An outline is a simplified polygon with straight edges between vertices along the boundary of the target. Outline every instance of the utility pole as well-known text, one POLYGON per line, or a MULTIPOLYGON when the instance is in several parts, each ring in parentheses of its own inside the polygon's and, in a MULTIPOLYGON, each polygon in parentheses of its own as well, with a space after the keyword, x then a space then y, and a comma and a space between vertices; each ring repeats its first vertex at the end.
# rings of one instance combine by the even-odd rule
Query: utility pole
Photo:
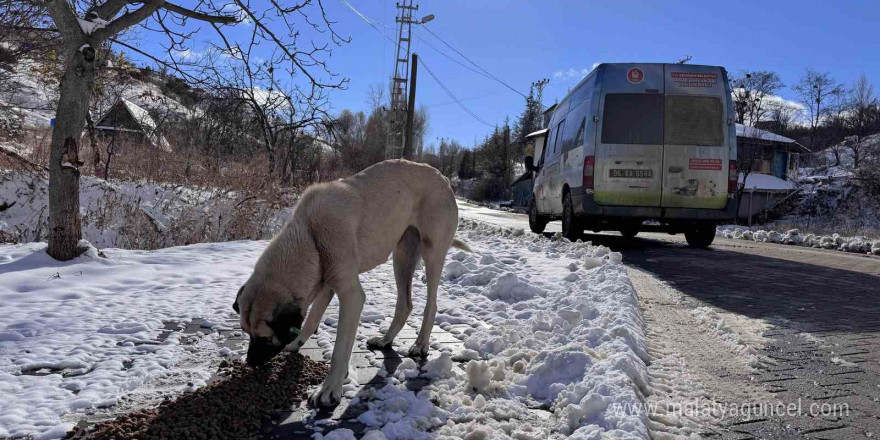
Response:
POLYGON ((414 151, 413 138, 413 131, 415 107, 417 75, 418 56, 415 52, 412 55, 411 74, 409 88, 409 95, 407 113, 405 137, 403 148, 403 158, 410 160, 412 159, 414 151))
POLYGON ((550 81, 547 77, 538 81, 532 82, 532 86, 537 89, 537 101, 541 110, 541 122, 540 126, 544 128, 543 114, 544 110, 543 101, 543 89, 550 81))
POLYGON ((386 158, 402 158, 404 151, 404 140, 407 109, 407 99, 409 79, 409 68, 411 41, 412 35, 411 31, 413 22, 412 16, 414 11, 418 9, 418 5, 413 5, 413 0, 402 0, 395 5, 399 11, 396 21, 398 26, 397 50, 395 60, 395 67, 391 82, 391 103, 388 116, 389 122, 389 127, 386 145, 386 158))

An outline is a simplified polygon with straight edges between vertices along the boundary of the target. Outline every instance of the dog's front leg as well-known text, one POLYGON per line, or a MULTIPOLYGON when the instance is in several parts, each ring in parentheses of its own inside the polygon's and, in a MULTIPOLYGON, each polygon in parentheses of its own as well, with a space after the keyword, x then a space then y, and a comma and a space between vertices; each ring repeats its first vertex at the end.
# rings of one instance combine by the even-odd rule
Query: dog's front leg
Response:
POLYGON ((310 403, 314 406, 328 407, 337 405, 341 398, 343 384, 348 374, 350 358, 360 321, 360 317, 365 301, 365 295, 355 273, 353 280, 338 288, 333 286, 339 298, 340 310, 340 316, 331 364, 330 371, 320 390, 311 396, 310 403))
POLYGON ((292 351, 298 351, 315 332, 333 296, 333 290, 328 287, 324 287, 322 291, 318 293, 310 308, 305 322, 301 331, 291 346, 292 351))

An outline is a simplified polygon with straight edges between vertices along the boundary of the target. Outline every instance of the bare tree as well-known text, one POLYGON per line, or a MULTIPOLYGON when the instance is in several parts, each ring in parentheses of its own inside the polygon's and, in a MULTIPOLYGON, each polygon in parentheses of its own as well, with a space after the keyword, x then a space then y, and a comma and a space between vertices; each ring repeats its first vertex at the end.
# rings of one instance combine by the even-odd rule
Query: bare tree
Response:
MULTIPOLYGON (((193 27, 191 22, 202 22, 207 30, 213 29, 218 47, 226 48, 232 55, 241 48, 239 41, 243 32, 229 32, 239 22, 247 22, 251 32, 244 31, 246 44, 263 44, 274 65, 283 65, 291 76, 303 77, 310 87, 321 89, 343 87, 346 80, 337 78, 327 67, 326 60, 331 51, 329 43, 315 44, 313 37, 329 38, 334 45, 347 41, 336 34, 320 0, 302 0, 298 3, 278 2, 252 2, 248 0, 232 0, 228 2, 202 1, 190 9, 164 0, 144 0, 137 2, 126 0, 13 0, 36 8, 39 22, 52 22, 60 35, 61 55, 64 66, 50 156, 49 223, 49 255, 60 260, 69 260, 77 255, 81 231, 79 212, 79 177, 80 173, 79 140, 84 127, 96 71, 101 64, 99 48, 111 41, 195 82, 200 83, 199 71, 182 56, 195 36, 202 34, 201 28, 193 27), (163 53, 157 54, 125 42, 119 35, 136 26, 164 37, 163 53), (313 41, 303 45, 299 38, 304 30, 313 34, 308 36, 313 41), (310 19, 316 8, 321 21, 310 19)), ((244 63, 243 59, 232 57, 230 63, 244 63)))
POLYGON ((874 86, 863 73, 849 91, 848 104, 850 128, 853 134, 846 139, 844 144, 850 152, 853 160, 853 169, 859 169, 864 155, 865 139, 875 128, 872 123, 873 114, 876 110, 878 101, 874 94, 874 86))
POLYGON ((808 67, 805 74, 793 88, 798 95, 800 101, 805 107, 810 125, 810 150, 818 151, 817 140, 817 129, 824 118, 828 116, 833 108, 832 104, 836 97, 842 96, 845 90, 842 84, 836 83, 828 72, 820 73, 808 67))
POLYGON ((741 72, 740 77, 733 80, 733 95, 737 120, 739 124, 755 125, 764 117, 768 110, 768 99, 774 95, 784 86, 778 74, 770 71, 754 71, 752 72, 741 72))
POLYGON ((773 100, 767 103, 767 116, 776 124, 774 130, 779 134, 784 136, 792 127, 799 120, 800 108, 788 102, 780 100, 773 100))

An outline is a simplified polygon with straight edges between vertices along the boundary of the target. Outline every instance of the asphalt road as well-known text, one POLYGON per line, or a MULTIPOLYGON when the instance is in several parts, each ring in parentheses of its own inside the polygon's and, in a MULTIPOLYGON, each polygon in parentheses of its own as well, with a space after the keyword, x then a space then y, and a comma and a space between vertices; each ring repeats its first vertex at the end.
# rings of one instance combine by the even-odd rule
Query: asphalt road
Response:
MULTIPOLYGON (((582 239, 607 246, 624 254, 624 263, 652 274, 694 300, 696 304, 713 306, 728 312, 765 320, 773 325, 764 334, 770 341, 762 352, 778 364, 764 369, 749 379, 761 384, 781 402, 800 404, 806 413, 812 405, 834 405, 847 410, 834 416, 775 416, 729 421, 724 427, 722 438, 811 438, 834 439, 877 438, 880 434, 880 258, 835 251, 717 238, 709 249, 690 249, 682 236, 657 233, 642 233, 634 239, 626 239, 615 233, 585 234, 582 239)), ((460 215, 502 225, 528 229, 527 216, 520 214, 489 210, 460 202, 460 215)), ((548 231, 558 231, 559 222, 548 225, 548 231)))

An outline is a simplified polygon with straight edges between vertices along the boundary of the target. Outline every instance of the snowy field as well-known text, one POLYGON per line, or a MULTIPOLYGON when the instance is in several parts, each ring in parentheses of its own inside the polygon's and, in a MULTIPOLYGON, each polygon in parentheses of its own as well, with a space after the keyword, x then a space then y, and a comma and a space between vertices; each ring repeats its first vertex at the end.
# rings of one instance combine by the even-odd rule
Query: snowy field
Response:
POLYGON ((839 234, 827 235, 803 234, 797 229, 793 229, 783 232, 763 229, 753 230, 747 227, 732 225, 717 226, 716 236, 733 239, 739 239, 760 242, 768 242, 834 250, 857 253, 880 255, 880 239, 872 239, 864 236, 846 237, 839 234))
MULTIPOLYGON (((406 361, 386 377, 386 386, 357 397, 368 401, 369 410, 359 420, 388 439, 449 438, 649 438, 647 415, 639 411, 649 390, 642 319, 635 293, 619 255, 602 247, 533 235, 463 219, 459 233, 476 251, 475 256, 454 250, 447 262, 436 321, 465 342, 463 352, 435 354, 421 371, 415 362, 406 361), (433 380, 417 394, 406 390, 405 381, 416 376, 433 380), (452 358, 467 361, 464 373, 453 367, 452 358)), ((223 337, 176 334, 156 345, 163 321, 204 318, 203 326, 217 328, 230 320, 231 302, 267 242, 242 241, 174 247, 153 251, 103 250, 106 259, 94 250, 68 263, 56 263, 46 256, 40 243, 0 246, 0 376, 0 437, 31 434, 39 438, 57 438, 86 414, 100 407, 136 407, 138 402, 152 402, 158 392, 179 391, 205 383, 219 357, 244 355, 223 347, 223 337)), ((368 295, 357 343, 361 345, 389 324, 396 297, 390 262, 360 277, 368 295)), ((420 269, 414 284, 414 312, 409 324, 417 327, 426 292, 420 269)), ((336 321, 328 317, 315 337, 329 356, 336 321)), ((358 384, 348 383, 345 392, 353 397, 358 384)), ((345 438, 345 430, 326 435, 345 438)), ((384 365, 380 359, 369 359, 376 366, 384 365)))

